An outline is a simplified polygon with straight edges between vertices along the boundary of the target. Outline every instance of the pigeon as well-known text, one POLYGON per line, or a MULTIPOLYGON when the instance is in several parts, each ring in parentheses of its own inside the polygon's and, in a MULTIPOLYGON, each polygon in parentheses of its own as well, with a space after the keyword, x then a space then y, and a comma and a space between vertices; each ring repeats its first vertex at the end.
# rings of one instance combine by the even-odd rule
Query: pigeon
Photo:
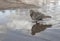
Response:
POLYGON ((32 19, 33 20, 40 21, 38 20, 43 20, 45 18, 51 18, 51 16, 47 16, 40 12, 37 12, 33 10, 30 10, 30 16, 32 19))

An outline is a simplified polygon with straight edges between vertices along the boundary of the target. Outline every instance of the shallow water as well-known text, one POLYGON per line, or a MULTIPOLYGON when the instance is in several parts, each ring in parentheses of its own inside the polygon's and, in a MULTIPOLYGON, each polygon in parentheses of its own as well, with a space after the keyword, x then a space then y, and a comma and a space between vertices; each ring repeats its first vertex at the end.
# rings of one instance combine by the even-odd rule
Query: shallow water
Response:
POLYGON ((39 33, 36 33, 36 35, 31 35, 31 30, 32 26, 36 23, 32 23, 32 20, 29 15, 29 10, 23 10, 22 12, 20 11, 19 10, 18 14, 13 14, 15 13, 11 14, 13 13, 9 14, 4 14, 0 15, 0 41, 60 41, 60 17, 59 19, 60 15, 59 12, 60 14, 60 12, 56 11, 57 12, 59 13, 50 13, 46 15, 51 15, 53 17, 50 19, 44 19, 43 22, 45 24, 50 24, 54 25, 50 28, 48 28, 43 31, 39 33), (19 12, 20 12, 20 13, 19 14, 19 12))

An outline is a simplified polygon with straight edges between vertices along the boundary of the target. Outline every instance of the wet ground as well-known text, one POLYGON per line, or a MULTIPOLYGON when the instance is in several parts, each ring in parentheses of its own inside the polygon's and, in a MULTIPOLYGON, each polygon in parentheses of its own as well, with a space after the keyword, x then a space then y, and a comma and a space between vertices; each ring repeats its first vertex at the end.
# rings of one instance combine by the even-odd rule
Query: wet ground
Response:
POLYGON ((5 16, 3 13, 0 17, 0 41, 60 41, 60 17, 59 19, 60 15, 59 13, 51 13, 46 15, 51 15, 53 17, 50 19, 44 19, 43 22, 41 20, 42 23, 47 24, 51 24, 53 25, 49 28, 47 28, 43 31, 35 34, 36 35, 31 35, 31 30, 33 25, 35 25, 35 23, 32 23, 32 19, 30 17, 28 13, 29 13, 28 9, 27 11, 26 10, 22 11, 21 10, 20 14, 7 14, 9 15, 5 14, 5 16), (4 15, 4 17, 2 16, 4 15))

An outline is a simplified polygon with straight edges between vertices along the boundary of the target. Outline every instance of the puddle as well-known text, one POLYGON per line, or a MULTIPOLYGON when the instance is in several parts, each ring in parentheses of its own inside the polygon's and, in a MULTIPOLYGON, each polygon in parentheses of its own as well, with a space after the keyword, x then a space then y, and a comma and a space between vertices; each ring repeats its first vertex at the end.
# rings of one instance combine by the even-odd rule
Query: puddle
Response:
MULTIPOLYGON (((23 11, 17 14, 13 14, 12 13, 8 16, 8 18, 6 17, 3 18, 5 20, 5 24, 4 24, 4 21, 0 23, 2 23, 2 25, 0 25, 0 27, 2 30, 0 30, 1 33, 0 33, 1 37, 0 38, 2 37, 1 41, 15 41, 16 40, 16 41, 21 41, 22 40, 22 41, 40 41, 41 40, 41 41, 50 41, 51 40, 51 41, 55 41, 56 40, 56 41, 59 41, 60 40, 59 38, 60 38, 60 32, 59 31, 60 31, 60 29, 59 29, 60 27, 59 27, 60 25, 57 25, 60 24, 60 21, 55 20, 59 17, 56 17, 56 16, 59 16, 57 14, 51 14, 51 15, 56 15, 56 16, 53 16, 53 18, 52 19, 43 20, 43 23, 45 22, 46 24, 40 24, 40 23, 36 24, 36 23, 32 23, 32 20, 30 16, 29 11, 28 10, 23 10, 23 11), (55 19, 55 17, 57 18, 55 19), (4 33, 2 33, 3 31, 4 33), (4 35, 4 33, 6 34, 4 35), (24 13, 21 13, 24 12, 24 13), (8 19, 8 20, 5 19, 8 19), (25 11, 27 11, 25 12, 25 11), (9 21, 7 22, 7 21, 9 21), (56 29, 56 28, 58 28, 56 29), (34 35, 34 34, 36 34, 34 35), (53 38, 52 37, 53 37, 53 38)), ((0 17, 1 18, 1 17, 0 17)), ((59 18, 60 19, 60 18, 59 18)), ((2 20, 1 20, 2 21, 2 20)))

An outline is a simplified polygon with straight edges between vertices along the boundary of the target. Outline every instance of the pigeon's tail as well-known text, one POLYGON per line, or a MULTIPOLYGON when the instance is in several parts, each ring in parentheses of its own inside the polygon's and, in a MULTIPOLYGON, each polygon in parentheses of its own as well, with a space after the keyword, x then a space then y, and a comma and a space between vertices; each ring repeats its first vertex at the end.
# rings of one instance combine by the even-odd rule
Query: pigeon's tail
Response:
POLYGON ((44 16, 44 18, 51 18, 51 16, 44 16))

